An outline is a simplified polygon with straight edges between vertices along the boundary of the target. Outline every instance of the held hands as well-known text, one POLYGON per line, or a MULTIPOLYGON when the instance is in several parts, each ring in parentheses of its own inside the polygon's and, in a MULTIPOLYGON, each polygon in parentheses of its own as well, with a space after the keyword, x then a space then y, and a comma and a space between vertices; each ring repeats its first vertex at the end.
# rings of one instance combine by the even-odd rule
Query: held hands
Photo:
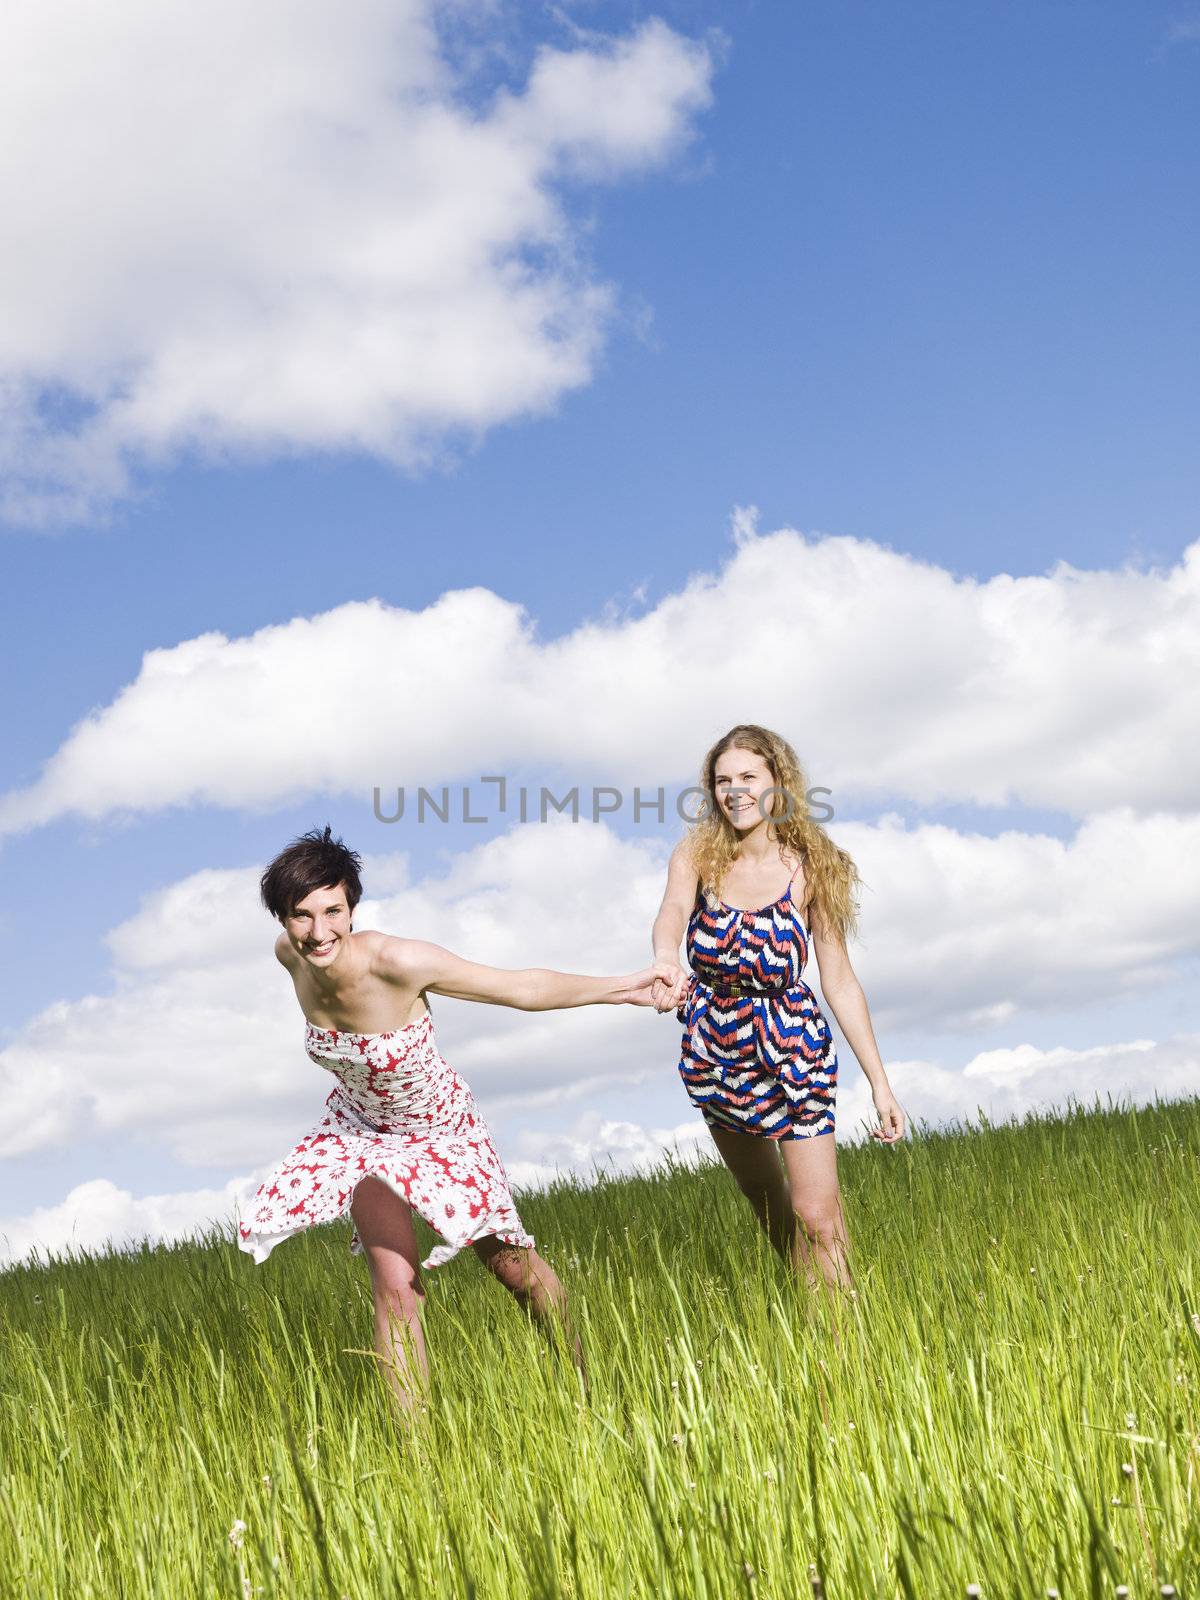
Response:
POLYGON ((689 976, 675 961, 660 961, 655 964, 661 975, 652 987, 652 1002, 659 1013, 677 1010, 686 996, 689 984, 689 976))
POLYGON ((660 1012, 677 1007, 686 991, 687 979, 675 962, 656 961, 653 965, 629 976, 625 981, 625 987, 618 996, 618 1002, 642 1006, 653 1006, 660 1012), (676 992, 680 997, 676 1000, 670 999, 676 992))

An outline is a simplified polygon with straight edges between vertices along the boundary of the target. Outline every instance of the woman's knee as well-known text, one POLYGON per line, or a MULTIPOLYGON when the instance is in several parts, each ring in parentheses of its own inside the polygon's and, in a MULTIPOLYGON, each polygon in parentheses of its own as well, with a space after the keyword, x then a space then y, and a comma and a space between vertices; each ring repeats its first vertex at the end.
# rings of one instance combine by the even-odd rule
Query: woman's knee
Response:
POLYGON ((554 1271, 532 1248, 501 1244, 487 1258, 486 1265, 501 1284, 519 1300, 540 1311, 565 1302, 565 1293, 554 1271))
POLYGON ((796 1221, 807 1237, 814 1244, 830 1246, 840 1241, 841 1235, 841 1219, 838 1204, 801 1202, 793 1205, 796 1221))
POLYGON ((776 1179, 772 1174, 760 1178, 742 1177, 737 1178, 739 1189, 755 1210, 778 1219, 786 1217, 793 1207, 787 1186, 781 1173, 776 1179))
POLYGON ((425 1301, 424 1287, 418 1270, 408 1268, 405 1263, 398 1271, 393 1265, 387 1270, 373 1269, 372 1274, 372 1290, 377 1313, 407 1320, 419 1313, 425 1301))

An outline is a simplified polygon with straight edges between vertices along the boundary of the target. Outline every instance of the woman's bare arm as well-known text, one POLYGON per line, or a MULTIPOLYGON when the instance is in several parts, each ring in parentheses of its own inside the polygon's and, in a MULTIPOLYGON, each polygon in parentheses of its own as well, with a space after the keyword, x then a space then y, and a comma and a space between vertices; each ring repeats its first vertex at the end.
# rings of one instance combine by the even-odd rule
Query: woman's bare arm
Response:
POLYGON ((662 972, 661 981, 655 984, 652 991, 653 1003, 659 1012, 675 1011, 682 1002, 687 991, 688 979, 679 963, 680 947, 695 900, 698 877, 685 841, 680 841, 673 851, 669 863, 666 889, 652 928, 652 944, 655 962, 662 972))
POLYGON ((812 946, 819 967, 821 992, 854 1054, 873 1088, 887 1079, 871 1022, 865 994, 851 964, 844 941, 839 934, 831 934, 823 925, 822 919, 814 914, 811 923, 812 946))
POLYGON ((698 875, 685 842, 681 841, 672 852, 669 863, 666 889, 652 929, 652 947, 655 960, 677 963, 688 920, 694 904, 698 875))
POLYGON ((820 916, 810 912, 810 930, 819 970, 822 995, 869 1082, 875 1107, 880 1119, 880 1129, 870 1129, 871 1136, 890 1144, 904 1135, 905 1115, 895 1097, 886 1074, 874 1034, 864 991, 853 969, 842 937, 826 929, 820 916))
POLYGON ((501 1005, 533 1011, 567 1008, 593 1004, 651 1004, 650 987, 656 975, 654 968, 623 976, 593 977, 540 968, 508 969, 471 962, 430 941, 384 937, 375 960, 379 974, 415 993, 425 991, 461 999, 501 1005))

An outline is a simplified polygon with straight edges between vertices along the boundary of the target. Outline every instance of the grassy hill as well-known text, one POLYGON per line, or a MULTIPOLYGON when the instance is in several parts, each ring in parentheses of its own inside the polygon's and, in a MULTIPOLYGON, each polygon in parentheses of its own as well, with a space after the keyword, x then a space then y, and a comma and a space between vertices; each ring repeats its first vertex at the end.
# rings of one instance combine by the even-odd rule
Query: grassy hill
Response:
POLYGON ((597 1597, 802 1597, 816 1565, 829 1598, 962 1596, 972 1582, 987 1596, 1154 1594, 1169 1580, 1185 1596, 1200 1590, 1200 1099, 1136 1110, 1112 1108, 920 1135, 900 1148, 844 1148, 839 1158, 860 1294, 837 1343, 824 1306, 791 1280, 758 1235, 749 1210, 722 1169, 665 1167, 654 1175, 522 1197, 522 1215, 571 1291, 590 1360, 590 1400, 469 1253, 426 1276, 434 1404, 420 1441, 400 1444, 372 1359, 366 1265, 348 1255, 348 1223, 288 1241, 259 1269, 227 1239, 13 1269, 0 1276, 0 1595, 92 1600, 210 1597, 597 1597))

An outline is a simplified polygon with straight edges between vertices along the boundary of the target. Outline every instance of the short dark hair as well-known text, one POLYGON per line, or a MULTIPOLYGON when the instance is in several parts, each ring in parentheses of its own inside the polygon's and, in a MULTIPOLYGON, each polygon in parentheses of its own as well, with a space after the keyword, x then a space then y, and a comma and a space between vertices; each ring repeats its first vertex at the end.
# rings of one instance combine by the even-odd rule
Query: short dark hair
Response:
POLYGON ((273 917, 282 920, 292 913, 296 905, 316 889, 344 885, 349 909, 352 914, 362 895, 361 858, 345 846, 341 839, 334 839, 328 823, 322 832, 314 829, 293 840, 266 868, 260 881, 260 894, 263 904, 273 917))

